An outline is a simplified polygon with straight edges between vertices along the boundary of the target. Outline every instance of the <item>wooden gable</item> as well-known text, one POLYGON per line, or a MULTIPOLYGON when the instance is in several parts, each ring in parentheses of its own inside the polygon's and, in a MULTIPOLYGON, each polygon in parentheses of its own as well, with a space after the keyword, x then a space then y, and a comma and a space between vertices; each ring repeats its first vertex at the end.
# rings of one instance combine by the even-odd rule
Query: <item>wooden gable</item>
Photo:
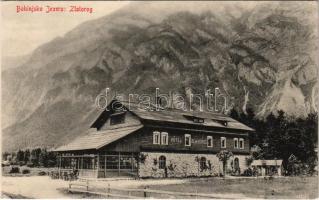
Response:
POLYGON ((105 111, 103 111, 91 126, 91 128, 95 128, 99 131, 100 130, 106 130, 111 129, 122 128, 130 126, 141 125, 141 123, 140 119, 133 114, 117 100, 113 100, 108 106, 105 111), (119 109, 114 108, 111 106, 114 102, 117 104, 119 109))
POLYGON ((105 123, 101 126, 100 130, 104 130, 120 128, 126 127, 130 126, 141 125, 141 123, 139 119, 130 112, 128 111, 126 111, 122 113, 116 113, 112 114, 106 119, 105 123), (116 123, 112 123, 112 117, 119 117, 117 116, 122 115, 123 119, 122 118, 121 122, 116 123))

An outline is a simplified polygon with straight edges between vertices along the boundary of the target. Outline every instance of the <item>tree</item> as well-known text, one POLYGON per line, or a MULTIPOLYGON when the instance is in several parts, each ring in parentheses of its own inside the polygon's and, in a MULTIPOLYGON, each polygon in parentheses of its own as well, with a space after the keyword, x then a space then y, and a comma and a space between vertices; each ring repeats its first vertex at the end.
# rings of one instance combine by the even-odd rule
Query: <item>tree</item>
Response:
POLYGON ((270 113, 265 119, 257 119, 252 109, 248 108, 245 113, 239 113, 234 109, 230 112, 230 116, 245 124, 250 127, 256 129, 255 133, 249 135, 250 142, 251 146, 257 145, 261 149, 253 155, 256 159, 282 159, 284 167, 288 168, 288 159, 291 154, 293 154, 299 158, 301 163, 300 165, 306 166, 308 173, 313 173, 315 167, 318 161, 315 149, 317 147, 318 137, 318 118, 317 113, 311 113, 305 118, 301 118, 287 117, 284 111, 280 110, 276 114, 270 113))
POLYGON ((41 151, 41 149, 39 148, 35 148, 37 149, 33 149, 31 152, 31 156, 30 159, 34 166, 39 166, 39 158, 41 151))
POLYGON ((318 117, 317 113, 310 113, 307 117, 305 121, 304 122, 304 126, 307 127, 307 132, 310 136, 312 139, 314 144, 317 144, 318 142, 318 117))
POLYGON ((229 159, 230 158, 234 155, 233 154, 231 151, 225 150, 220 151, 216 156, 218 157, 218 158, 223 164, 223 174, 226 175, 226 170, 227 162, 229 159))
POLYGON ((8 160, 8 158, 10 154, 11 153, 5 152, 2 154, 2 159, 4 160, 8 160))
POLYGON ((57 158, 56 153, 55 153, 51 151, 50 150, 47 154, 47 167, 52 167, 56 166, 57 162, 57 158))
POLYGON ((234 108, 233 107, 230 111, 229 116, 234 119, 237 120, 239 120, 239 116, 238 111, 234 108))
POLYGON ((30 150, 28 149, 26 149, 24 155, 24 162, 27 163, 29 161, 30 157, 30 150))
POLYGON ((252 128, 255 128, 255 114, 253 109, 251 108, 247 108, 246 110, 246 114, 244 118, 245 122, 244 120, 244 123, 252 128))
POLYGON ((18 162, 23 161, 24 161, 24 152, 22 150, 18 150, 17 154, 16 159, 18 162))
POLYGON ((39 155, 39 166, 47 167, 48 160, 47 157, 47 153, 46 149, 41 149, 41 151, 39 155))
POLYGON ((14 161, 16 160, 16 157, 17 153, 16 152, 12 152, 11 155, 11 160, 14 161))

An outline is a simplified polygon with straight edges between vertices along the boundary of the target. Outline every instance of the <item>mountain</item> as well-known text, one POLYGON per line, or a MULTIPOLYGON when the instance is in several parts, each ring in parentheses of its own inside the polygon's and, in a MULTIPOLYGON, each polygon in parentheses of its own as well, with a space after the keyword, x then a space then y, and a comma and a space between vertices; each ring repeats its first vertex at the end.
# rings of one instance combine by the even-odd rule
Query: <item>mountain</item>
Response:
POLYGON ((316 8, 312 2, 303 3, 291 2, 260 2, 253 6, 215 2, 196 3, 192 2, 135 2, 107 16, 83 23, 63 36, 55 39, 37 48, 23 65, 13 68, 6 68, 2 72, 2 107, 3 149, 8 150, 20 148, 40 146, 53 147, 66 143, 75 137, 84 133, 100 112, 96 107, 95 98, 107 88, 120 93, 155 94, 155 88, 159 87, 162 94, 171 91, 187 96, 190 92, 203 95, 207 89, 219 88, 222 93, 227 95, 238 109, 252 108, 260 118, 280 109, 293 116, 305 116, 309 113, 317 111, 317 97, 318 93, 317 78, 317 21, 316 8))

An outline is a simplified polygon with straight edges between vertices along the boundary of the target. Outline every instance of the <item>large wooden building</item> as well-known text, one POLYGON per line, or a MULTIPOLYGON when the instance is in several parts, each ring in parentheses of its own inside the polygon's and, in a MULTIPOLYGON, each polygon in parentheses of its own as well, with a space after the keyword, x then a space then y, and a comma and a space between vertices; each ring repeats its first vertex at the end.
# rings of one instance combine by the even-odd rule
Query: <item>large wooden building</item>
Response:
POLYGON ((220 114, 205 112, 186 112, 181 110, 173 109, 158 110, 154 107, 145 109, 139 104, 130 103, 122 101, 113 100, 104 112, 103 111, 90 128, 87 134, 80 136, 70 143, 54 150, 59 153, 59 170, 78 170, 81 177, 82 176, 101 178, 115 176, 160 177, 214 176, 223 173, 223 167, 216 154, 222 150, 227 150, 232 152, 233 156, 227 163, 227 172, 240 173, 247 168, 245 158, 249 155, 250 149, 249 140, 249 136, 254 130, 239 122, 227 116, 220 114))

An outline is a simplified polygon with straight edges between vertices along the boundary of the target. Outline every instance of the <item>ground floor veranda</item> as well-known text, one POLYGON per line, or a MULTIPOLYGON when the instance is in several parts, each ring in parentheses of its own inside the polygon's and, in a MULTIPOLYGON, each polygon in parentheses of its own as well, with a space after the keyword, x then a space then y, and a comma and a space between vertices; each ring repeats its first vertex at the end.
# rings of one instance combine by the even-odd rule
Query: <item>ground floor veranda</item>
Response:
POLYGON ((137 160, 137 153, 128 153, 112 152, 107 153, 85 154, 62 153, 58 155, 58 172, 60 177, 63 177, 63 174, 72 173, 76 174, 77 177, 103 178, 118 176, 137 176, 138 163, 137 160))
MULTIPOLYGON (((223 163, 219 160, 215 153, 196 153, 164 152, 149 152, 145 151, 136 153, 128 152, 98 152, 60 153, 58 156, 58 172, 60 178, 72 179, 75 173, 76 177, 93 178, 126 177, 135 177, 144 178, 151 177, 155 178, 176 177, 213 176, 218 176, 224 173, 223 163)), ((226 163, 226 175, 241 175, 247 167, 245 164, 246 162, 246 155, 235 155, 226 163)))

